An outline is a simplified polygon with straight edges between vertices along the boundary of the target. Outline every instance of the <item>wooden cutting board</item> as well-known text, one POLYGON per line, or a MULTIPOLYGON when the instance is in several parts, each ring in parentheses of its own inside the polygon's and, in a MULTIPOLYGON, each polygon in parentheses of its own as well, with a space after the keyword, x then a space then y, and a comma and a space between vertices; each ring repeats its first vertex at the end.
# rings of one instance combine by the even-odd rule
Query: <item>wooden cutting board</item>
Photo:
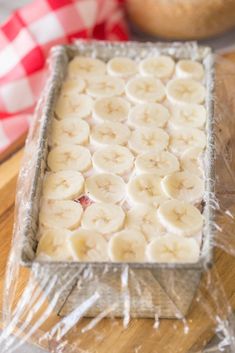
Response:
MULTIPOLYGON (((226 247, 234 241, 233 249, 235 249, 234 233, 235 225, 229 215, 222 212, 218 216, 218 226, 224 230, 218 233, 217 241, 221 247, 215 251, 214 264, 212 270, 205 274, 188 316, 186 323, 175 320, 161 320, 158 328, 153 329, 153 321, 149 319, 132 320, 127 329, 124 329, 122 320, 114 320, 106 319, 96 325, 94 329, 81 334, 81 329, 87 326, 90 321, 84 318, 68 335, 68 343, 64 352, 72 353, 71 344, 77 348, 77 352, 100 353, 114 352, 119 353, 193 353, 205 346, 213 336, 216 325, 215 313, 224 318, 229 315, 228 302, 235 310, 235 257, 223 252, 221 248, 226 247)), ((17 152, 0 165, 0 275, 0 292, 3 288, 4 273, 11 242, 14 211, 14 202, 17 176, 23 152, 19 143, 17 152)), ((235 212, 234 190, 231 190, 234 182, 229 185, 228 176, 224 175, 224 194, 220 196, 224 207, 231 212, 235 212), (230 198, 226 192, 227 188, 233 194, 230 198)), ((52 313, 47 321, 33 334, 29 340, 37 344, 44 332, 61 320, 56 314, 52 313)), ((17 287, 16 298, 20 297, 22 293, 30 271, 22 268, 17 287)), ((45 339, 39 345, 51 351, 56 344, 54 340, 45 339)), ((47 303, 44 303, 32 320, 32 325, 40 316, 40 312, 46 309, 47 303)), ((225 90, 235 89, 235 87, 231 87, 231 74, 230 70, 224 74, 228 76, 228 85, 225 90)), ((226 57, 235 63, 235 53, 226 57)), ((232 96, 231 101, 235 111, 235 100, 232 96)), ((232 143, 233 152, 235 156, 235 148, 232 143)), ((233 167, 233 158, 229 163, 233 167)), ((223 65, 220 65, 219 70, 223 70, 223 65)), ((221 166, 222 173, 226 167, 221 166)))

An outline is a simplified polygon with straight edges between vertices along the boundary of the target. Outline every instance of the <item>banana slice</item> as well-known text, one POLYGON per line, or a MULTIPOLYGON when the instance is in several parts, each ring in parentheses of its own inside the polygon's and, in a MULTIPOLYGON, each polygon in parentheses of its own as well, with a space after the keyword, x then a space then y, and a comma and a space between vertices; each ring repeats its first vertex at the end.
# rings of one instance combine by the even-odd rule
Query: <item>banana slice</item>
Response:
POLYGON ((88 142, 89 134, 90 131, 89 126, 85 121, 74 117, 73 117, 58 121, 54 119, 52 126, 50 140, 50 145, 54 146, 58 145, 69 144, 84 144, 88 142))
POLYGON ((139 66, 140 73, 145 76, 158 77, 156 78, 163 79, 168 78, 172 76, 174 71, 175 64, 173 60, 168 56, 160 56, 156 57, 148 58, 142 61, 139 66))
POLYGON ((192 238, 190 239, 185 238, 178 235, 168 234, 168 235, 154 239, 147 247, 146 251, 146 255, 149 261, 153 262, 162 263, 196 263, 199 259, 200 253, 200 249, 198 244, 196 240, 192 238))
POLYGON ((94 126, 91 133, 91 141, 95 143, 108 145, 113 144, 120 145, 126 145, 131 134, 129 128, 125 125, 121 123, 111 122, 103 122, 105 123, 99 124, 94 126))
POLYGON ((57 102, 55 110, 56 116, 60 119, 70 118, 71 117, 84 118, 90 115, 91 111, 92 111, 93 101, 90 97, 84 94, 75 94, 74 92, 66 96, 60 96, 57 102))
POLYGON ((106 67, 105 63, 98 59, 86 57, 81 57, 77 56, 72 60, 71 60, 68 66, 68 73, 69 77, 74 77, 76 78, 78 76, 86 78, 90 76, 92 77, 95 76, 104 75, 106 71, 106 67))
POLYGON ((198 147, 202 150, 206 145, 206 137, 205 133, 198 129, 194 128, 183 128, 183 127, 180 129, 176 129, 171 131, 170 142, 170 148, 173 153, 177 154, 181 154, 186 150, 192 147, 198 147))
POLYGON ((203 224, 203 217, 197 208, 189 203, 184 201, 176 200, 170 200, 161 204, 157 212, 158 214, 159 220, 161 223, 168 231, 170 233, 183 236, 191 236, 201 231, 203 224))
POLYGON ((88 170, 91 166, 91 156, 89 151, 87 148, 70 144, 63 144, 65 145, 54 147, 49 153, 47 158, 47 162, 48 166, 51 170, 55 172, 63 170, 74 170, 83 172, 88 170))
POLYGON ((194 174, 198 175, 202 175, 203 174, 202 169, 202 164, 200 158, 203 152, 203 149, 199 147, 193 147, 188 149, 182 154, 181 159, 181 166, 183 170, 187 170, 194 174))
POLYGON ((121 201, 125 198, 126 194, 126 186, 122 178, 116 175, 112 174, 104 173, 100 173, 102 174, 97 174, 90 177, 86 179, 85 185, 85 189, 90 198, 97 202, 112 203, 116 203, 121 201))
POLYGON ((80 223, 81 218, 83 211, 82 207, 79 203, 69 200, 44 200, 40 209, 39 218, 40 225, 47 228, 63 228, 72 230, 78 227, 80 223))
POLYGON ((165 149, 166 148, 168 144, 169 138, 168 134, 162 129, 158 128, 153 129, 147 128, 140 128, 142 129, 137 129, 133 132, 129 141, 129 146, 134 152, 138 153, 154 151, 160 151, 165 149))
POLYGON ((161 185, 161 179, 158 175, 154 174, 141 174, 131 179, 128 184, 127 189, 129 198, 132 202, 137 203, 151 204, 155 207, 158 207, 161 203, 167 199, 162 190, 161 185))
POLYGON ((108 244, 108 253, 111 260, 115 262, 145 262, 145 257, 146 241, 141 233, 134 230, 123 230, 113 236, 110 240, 108 244))
POLYGON ((48 262, 53 260, 50 256, 43 252, 41 252, 36 256, 36 260, 39 261, 48 262))
POLYGON ((196 104, 188 104, 178 108, 176 107, 173 109, 171 118, 169 121, 173 128, 191 127, 196 128, 201 128, 204 126, 206 119, 206 111, 204 107, 204 106, 196 104))
POLYGON ((92 230, 92 231, 84 229, 80 229, 77 231, 73 232, 72 236, 69 239, 68 244, 69 242, 70 251, 72 252, 74 261, 75 260, 87 262, 86 261, 92 262, 101 261, 107 261, 108 259, 107 243, 103 236, 99 233, 92 230))
POLYGON ((93 154, 93 163, 94 167, 101 171, 119 174, 125 174, 125 173, 130 171, 133 166, 134 158, 134 157, 128 148, 122 146, 116 145, 111 145, 109 146, 101 149, 97 151, 93 154))
POLYGON ((138 171, 146 173, 154 173, 162 177, 166 175, 170 174, 179 170, 179 163, 178 159, 174 155, 169 152, 165 151, 160 151, 158 152, 150 152, 140 155, 136 158, 135 165, 138 171))
POLYGON ((190 79, 171 79, 167 84, 166 89, 166 93, 169 100, 173 103, 178 103, 183 104, 187 103, 192 104, 201 104, 204 102, 205 96, 205 90, 204 86, 200 83, 194 80, 190 79))
POLYGON ((156 237, 162 235, 166 232, 164 228, 159 221, 157 215, 156 209, 146 205, 139 205, 134 207, 127 213, 125 226, 128 228, 133 229, 142 233, 147 241, 150 241, 156 237))
POLYGON ((121 207, 116 205, 105 203, 94 203, 87 207, 83 215, 82 220, 82 224, 83 228, 98 231, 103 234, 109 234, 116 231, 120 230, 123 226, 125 218, 125 214, 121 207))
POLYGON ((37 249, 36 257, 39 258, 42 254, 47 256, 51 259, 49 260, 58 261, 70 261, 73 259, 73 255, 70 249, 68 241, 70 238, 72 234, 72 232, 68 230, 64 229, 57 229, 53 228, 55 229, 47 229, 42 235, 39 241, 37 249))
POLYGON ((135 62, 133 60, 126 57, 115 57, 108 62, 107 67, 108 74, 113 76, 122 77, 127 77, 136 74, 137 70, 137 66, 135 62))
POLYGON ((191 60, 180 60, 176 65, 176 75, 179 77, 184 78, 188 78, 196 80, 202 80, 204 76, 204 69, 202 64, 198 62, 191 60))
POLYGON ((81 173, 74 171, 61 171, 56 173, 46 173, 43 186, 43 195, 45 198, 52 199, 64 200, 69 199, 74 199, 79 197, 82 195, 84 184, 84 179, 81 173))
POLYGON ((197 202, 201 200, 203 195, 204 189, 204 183, 202 179, 197 176, 187 171, 179 172, 169 175, 165 176, 161 182, 162 188, 167 197, 171 198, 185 201, 190 202, 197 202))
POLYGON ((125 88, 126 94, 129 99, 135 103, 156 102, 160 102, 164 99, 165 95, 165 90, 164 86, 161 82, 160 80, 150 77, 136 77, 138 78, 133 78, 128 81, 125 88))
POLYGON ((93 114, 95 118, 99 121, 107 121, 105 120, 112 122, 122 122, 127 119, 129 113, 130 105, 125 99, 118 97, 105 97, 107 98, 102 98, 97 100, 94 105, 93 110, 93 114))
POLYGON ((62 85, 60 96, 64 97, 68 97, 71 94, 78 94, 82 92, 84 90, 85 86, 85 81, 81 78, 76 77, 78 78, 74 79, 76 78, 70 79, 66 79, 64 83, 62 85))
POLYGON ((124 91, 124 89, 125 85, 123 80, 119 78, 107 76, 101 76, 99 77, 94 77, 88 80, 88 82, 87 93, 93 97, 98 98, 105 97, 109 97, 117 95, 121 95, 124 91))
POLYGON ((160 104, 156 103, 153 103, 149 102, 151 103, 138 104, 134 107, 132 109, 130 112, 129 117, 129 121, 133 126, 140 127, 154 128, 159 127, 164 127, 169 118, 169 113, 167 108, 160 104))

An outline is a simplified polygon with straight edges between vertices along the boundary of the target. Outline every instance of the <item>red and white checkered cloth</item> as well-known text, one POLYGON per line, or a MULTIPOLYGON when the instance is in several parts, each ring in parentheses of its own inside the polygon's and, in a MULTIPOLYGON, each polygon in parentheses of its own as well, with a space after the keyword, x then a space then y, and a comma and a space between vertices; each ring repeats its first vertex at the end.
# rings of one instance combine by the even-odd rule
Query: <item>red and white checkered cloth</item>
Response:
POLYGON ((16 11, 0 28, 0 152, 4 150, 28 129, 32 113, 42 88, 46 75, 45 63, 50 49, 53 45, 73 42, 77 38, 90 38, 114 40, 128 40, 128 35, 121 4, 124 0, 35 0, 28 5, 16 11))

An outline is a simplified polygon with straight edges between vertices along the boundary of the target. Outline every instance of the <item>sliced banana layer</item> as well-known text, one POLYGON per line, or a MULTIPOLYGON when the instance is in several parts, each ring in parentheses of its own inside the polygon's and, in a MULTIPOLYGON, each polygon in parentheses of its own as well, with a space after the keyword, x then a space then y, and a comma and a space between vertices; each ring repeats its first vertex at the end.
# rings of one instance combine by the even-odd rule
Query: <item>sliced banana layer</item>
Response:
POLYGON ((175 64, 173 60, 168 56, 160 56, 156 57, 148 58, 142 61, 139 66, 139 69, 142 75, 147 76, 156 77, 162 79, 168 78, 172 76, 174 71, 175 64))
POLYGON ((83 211, 82 207, 79 203, 69 200, 43 200, 40 210, 39 217, 39 222, 42 227, 49 228, 63 228, 72 230, 76 228, 80 225, 80 222, 83 211))
POLYGON ((169 113, 167 108, 162 105, 157 103, 153 103, 149 102, 149 103, 138 104, 131 109, 129 116, 129 121, 133 126, 140 127, 144 127, 156 129, 154 128, 158 127, 164 127, 169 118, 169 113))
POLYGON ((108 97, 104 98, 101 98, 96 101, 93 108, 93 114, 95 118, 99 121, 122 122, 126 120, 128 116, 130 107, 130 104, 124 99, 120 97, 108 97))
POLYGON ((78 94, 72 93, 68 96, 60 96, 57 102, 55 110, 56 116, 60 119, 70 118, 71 117, 84 118, 90 115, 92 108, 93 104, 93 100, 88 96, 84 94, 78 94))
POLYGON ((114 174, 104 173, 100 173, 102 174, 97 174, 90 177, 86 179, 85 186, 85 190, 89 197, 95 201, 99 202, 110 203, 116 203, 121 201, 125 198, 126 194, 126 186, 122 178, 114 174))
POLYGON ((129 181, 127 189, 130 200, 134 203, 150 204, 154 206, 154 207, 158 207, 162 202, 166 200, 166 197, 163 192, 161 186, 161 179, 158 175, 154 174, 142 174, 133 178, 129 181))
POLYGON ((126 57, 115 57, 108 62, 107 67, 108 74, 109 74, 112 76, 123 77, 127 77, 136 74, 137 70, 137 66, 135 62, 135 61, 126 57))
POLYGON ((204 191, 204 182, 201 158, 207 143, 205 127, 207 113, 204 104, 206 92, 204 82, 205 71, 202 64, 192 60, 180 60, 176 63, 170 56, 157 55, 138 62, 128 57, 113 57, 107 64, 99 59, 79 56, 69 62, 67 76, 61 88, 60 95, 55 107, 55 118, 52 122, 48 143, 47 170, 43 183, 42 200, 39 216, 41 238, 38 249, 37 258, 42 260, 81 261, 97 261, 179 263, 197 262, 200 255, 200 241, 196 234, 202 233, 203 217, 198 208, 192 206, 202 200, 204 191))
POLYGON ((110 240, 108 244, 108 253, 111 260, 115 262, 141 262, 145 261, 145 256, 146 242, 144 236, 140 232, 133 230, 123 230, 113 236, 110 240))
POLYGON ((150 241, 156 237, 162 235, 166 232, 164 228, 159 221, 157 215, 157 210, 154 208, 147 205, 139 205, 134 207, 127 213, 125 226, 128 228, 136 230, 142 233, 147 241, 150 241))
POLYGON ((77 198, 82 195, 83 190, 84 186, 84 178, 81 173, 74 171, 62 171, 55 173, 46 173, 44 180, 43 189, 43 194, 44 198, 61 200, 72 199, 70 200, 77 198))
POLYGON ((71 94, 78 94, 82 92, 84 90, 85 86, 85 81, 81 78, 78 77, 76 78, 67 79, 62 85, 60 96, 64 97, 68 97, 71 94))
POLYGON ((48 165, 51 170, 55 172, 63 170, 67 170, 86 171, 91 167, 91 156, 89 151, 87 148, 70 144, 63 144, 65 145, 58 146, 54 148, 49 152, 47 160, 48 165))
POLYGON ((188 149, 192 147, 199 147, 202 151, 206 145, 206 136, 204 132, 198 129, 194 128, 183 128, 179 129, 171 130, 170 145, 170 147, 171 151, 177 155, 181 155, 183 153, 188 149))
POLYGON ((196 104, 187 104, 181 107, 176 107, 172 109, 172 115, 170 121, 169 121, 172 126, 176 128, 188 127, 197 128, 201 128, 204 126, 206 119, 206 111, 204 107, 204 106, 196 104))
POLYGON ((98 231, 103 234, 110 234, 119 230, 123 227, 124 222, 125 218, 125 214, 121 207, 116 205, 105 203, 94 203, 87 207, 83 215, 82 220, 82 226, 87 229, 98 231))
POLYGON ((108 121, 101 124, 95 125, 92 130, 91 135, 91 141, 95 143, 107 145, 113 144, 120 145, 126 145, 131 134, 131 132, 127 126, 121 123, 113 122, 108 122, 108 121))
POLYGON ((179 162, 177 158, 172 153, 165 151, 161 151, 157 152, 150 152, 139 155, 136 159, 135 164, 137 170, 143 173, 154 173, 162 177, 166 175, 170 174, 179 170, 179 162))
POLYGON ((193 174, 188 171, 184 171, 182 172, 178 172, 164 177, 161 183, 162 188, 167 197, 171 198, 185 201, 190 202, 196 202, 201 201, 204 191, 204 184, 203 180, 196 175, 193 174))
POLYGON ((169 100, 173 103, 178 103, 183 104, 187 103, 192 104, 201 104, 204 102, 205 96, 205 90, 204 86, 200 83, 194 80, 190 79, 171 79, 167 84, 166 89, 166 93, 169 100))
POLYGON ((153 129, 147 128, 140 128, 142 129, 137 129, 133 132, 129 141, 129 146, 134 152, 139 153, 154 151, 161 151, 165 149, 167 147, 169 139, 169 135, 162 129, 158 128, 153 129))
POLYGON ((191 60, 181 60, 177 63, 176 68, 176 75, 182 78, 188 78, 196 80, 202 80, 204 76, 204 70, 202 64, 198 62, 191 60))
POLYGON ((203 224, 203 217, 197 208, 189 203, 184 201, 174 200, 169 200, 160 205, 158 211, 158 216, 161 223, 168 231, 170 233, 183 236, 191 236, 201 231, 203 224))
POLYGON ((92 230, 93 231, 80 228, 78 231, 73 232, 72 236, 69 239, 68 244, 69 242, 70 251, 72 252, 74 260, 87 262, 106 261, 108 260, 107 242, 101 234, 92 230))
POLYGON ((100 149, 93 154, 93 163, 94 167, 101 171, 105 172, 114 173, 122 175, 130 171, 133 167, 134 157, 128 148, 122 146, 116 145, 111 145, 100 149))
POLYGON ((50 144, 56 146, 56 145, 69 144, 84 144, 88 142, 90 130, 89 125, 83 120, 78 118, 72 117, 70 118, 69 118, 58 121, 54 119, 52 126, 50 140, 50 144))
POLYGON ((201 155, 202 157, 203 149, 199 147, 193 147, 188 149, 182 154, 181 159, 181 166, 183 170, 187 170, 194 174, 199 175, 201 176, 203 173, 202 168, 202 164, 200 159, 201 155))
POLYGON ((164 99, 165 95, 165 89, 163 84, 162 84, 160 80, 149 77, 137 77, 129 80, 125 88, 126 94, 129 99, 135 103, 156 102, 160 102, 164 99))
POLYGON ((106 71, 106 66, 104 62, 98 59, 79 56, 78 56, 71 60, 68 66, 68 73, 69 77, 71 77, 75 78, 78 76, 86 78, 95 76, 104 75, 106 71))
POLYGON ((168 235, 154 239, 147 247, 146 254, 148 260, 152 262, 163 263, 196 263, 199 259, 200 253, 200 249, 198 244, 196 240, 192 238, 188 239, 178 235, 168 234, 168 235))
POLYGON ((99 77, 94 77, 88 80, 87 93, 93 97, 98 98, 105 97, 109 97, 117 95, 121 95, 124 91, 124 89, 125 85, 123 80, 119 78, 115 77, 105 76, 101 76, 99 77))
POLYGON ((68 230, 64 229, 58 229, 53 228, 55 229, 47 229, 42 235, 39 241, 37 249, 37 253, 36 256, 40 258, 41 255, 45 255, 49 257, 51 260, 56 261, 70 261, 73 259, 73 255, 70 249, 69 244, 69 240, 72 234, 72 232, 68 230))

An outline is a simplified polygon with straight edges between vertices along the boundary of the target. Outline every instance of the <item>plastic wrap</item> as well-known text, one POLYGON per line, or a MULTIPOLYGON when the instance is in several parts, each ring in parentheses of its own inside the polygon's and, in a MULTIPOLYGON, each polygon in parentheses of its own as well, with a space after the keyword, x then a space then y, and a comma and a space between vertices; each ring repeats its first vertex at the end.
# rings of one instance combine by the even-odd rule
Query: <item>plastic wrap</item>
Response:
POLYGON ((233 199, 235 190, 234 159, 234 130, 233 113, 235 108, 234 101, 235 65, 232 61, 215 55, 215 70, 213 70, 213 59, 210 54, 206 73, 210 75, 208 91, 210 98, 207 102, 213 125, 209 139, 209 152, 207 156, 205 168, 210 169, 212 165, 213 172, 207 174, 208 220, 205 239, 204 253, 200 262, 194 265, 169 265, 156 268, 151 264, 116 264, 112 266, 108 264, 82 264, 78 267, 76 263, 47 263, 34 260, 37 245, 38 203, 45 166, 47 130, 50 126, 50 118, 64 75, 61 65, 65 66, 75 51, 87 55, 98 56, 105 60, 107 54, 115 56, 123 54, 144 57, 150 51, 173 55, 177 58, 188 57, 194 59, 203 54, 206 49, 199 48, 196 43, 176 44, 158 44, 154 49, 152 44, 112 44, 91 42, 87 46, 85 42, 81 42, 75 47, 54 47, 50 60, 51 74, 37 107, 35 118, 28 137, 18 183, 13 241, 6 273, 2 317, 3 331, 0 337, 1 352, 13 352, 28 340, 52 352, 72 352, 101 353, 109 351, 117 353, 121 352, 136 353, 158 352, 165 353, 187 353, 235 351, 234 319, 233 314, 235 284, 234 258, 235 254, 234 227, 235 208, 233 199), (210 347, 205 348, 215 335, 217 340, 212 341, 210 347))

